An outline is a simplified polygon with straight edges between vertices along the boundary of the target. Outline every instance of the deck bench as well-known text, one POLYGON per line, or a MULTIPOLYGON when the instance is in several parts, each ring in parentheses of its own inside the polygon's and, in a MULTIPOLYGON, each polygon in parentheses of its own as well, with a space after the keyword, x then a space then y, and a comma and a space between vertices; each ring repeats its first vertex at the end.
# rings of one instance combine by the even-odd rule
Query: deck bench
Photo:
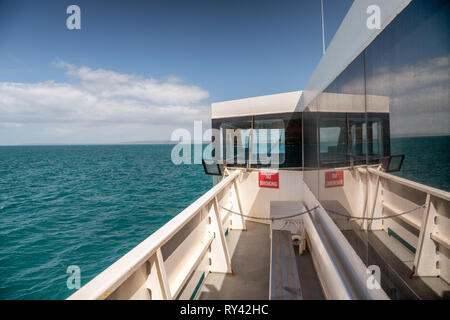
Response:
POLYGON ((302 294, 293 243, 293 235, 299 236, 299 229, 301 229, 301 217, 294 217, 286 219, 276 220, 277 217, 282 218, 302 211, 304 208, 301 202, 295 201, 271 201, 270 206, 270 217, 274 219, 271 223, 270 230, 271 243, 270 254, 270 272, 269 299, 278 300, 298 300, 302 299, 302 294))
POLYGON ((269 298, 272 300, 301 300, 302 296, 295 255, 293 247, 291 232, 286 230, 272 230, 271 239, 270 262, 270 291, 269 298))

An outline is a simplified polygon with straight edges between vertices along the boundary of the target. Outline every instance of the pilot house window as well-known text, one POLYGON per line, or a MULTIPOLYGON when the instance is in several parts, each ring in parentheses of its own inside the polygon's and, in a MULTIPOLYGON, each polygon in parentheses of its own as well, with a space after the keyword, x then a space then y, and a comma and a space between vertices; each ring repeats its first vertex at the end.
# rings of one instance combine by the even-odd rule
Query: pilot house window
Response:
POLYGON ((220 130, 221 143, 220 144, 220 154, 226 165, 230 166, 243 167, 249 165, 256 168, 263 167, 301 167, 302 150, 301 145, 301 113, 291 113, 287 114, 276 114, 234 118, 226 119, 213 119, 213 128, 220 130))

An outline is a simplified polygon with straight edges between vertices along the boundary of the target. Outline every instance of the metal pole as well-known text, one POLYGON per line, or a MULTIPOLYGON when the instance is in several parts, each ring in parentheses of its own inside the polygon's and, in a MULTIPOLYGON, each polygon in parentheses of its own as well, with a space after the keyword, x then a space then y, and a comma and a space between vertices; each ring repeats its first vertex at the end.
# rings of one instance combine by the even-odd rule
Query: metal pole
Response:
POLYGON ((324 13, 323 4, 323 0, 321 0, 321 8, 322 24, 322 32, 323 48, 323 55, 325 55, 325 46, 324 29, 324 13))

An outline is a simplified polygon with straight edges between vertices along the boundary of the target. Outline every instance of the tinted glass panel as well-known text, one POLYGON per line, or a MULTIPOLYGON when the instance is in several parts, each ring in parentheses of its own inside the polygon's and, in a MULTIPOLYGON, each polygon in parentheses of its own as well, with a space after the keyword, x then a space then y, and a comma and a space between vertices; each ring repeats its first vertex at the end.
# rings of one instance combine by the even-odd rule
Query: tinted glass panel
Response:
POLYGON ((279 165, 284 163, 285 159, 285 130, 284 121, 280 119, 267 119, 259 120, 255 119, 254 122, 252 150, 252 156, 251 163, 255 165, 267 166, 272 165, 279 165))
POLYGON ((358 113, 354 114, 349 114, 348 119, 349 148, 349 152, 354 165, 365 164, 366 162, 366 144, 367 134, 366 115, 363 113, 358 113))
POLYGON ((213 162, 207 160, 202 162, 206 174, 213 175, 221 175, 221 171, 219 165, 216 163, 211 163, 213 162))
POLYGON ((320 118, 319 122, 320 126, 319 131, 320 149, 320 167, 330 167, 345 166, 347 163, 347 121, 345 113, 320 113, 320 118))
MULTIPOLYGON (((450 190, 450 179, 441 177, 450 177, 448 143, 450 132, 450 69, 449 65, 450 49, 450 0, 413 0, 374 40, 323 92, 308 105, 304 113, 304 180, 329 212, 330 216, 367 265, 375 263, 367 246, 369 241, 367 232, 361 232, 362 221, 346 221, 333 214, 333 210, 344 214, 350 212, 358 217, 363 215, 370 200, 363 190, 354 189, 350 193, 339 187, 327 189, 324 185, 324 172, 338 166, 345 158, 345 146, 347 154, 347 163, 362 164, 380 163, 380 158, 391 155, 406 153, 399 175, 446 190, 450 190), (347 115, 345 127, 343 116, 333 115, 332 112, 340 112, 347 115), (343 131, 347 133, 346 147, 343 131), (359 198, 365 201, 358 203, 359 198)), ((381 285, 391 299, 406 299, 409 295, 398 288, 382 272, 381 285)), ((404 157, 393 157, 387 171, 399 169, 404 157)), ((356 171, 346 173, 353 175, 356 171)))
POLYGON ((229 166, 246 166, 249 152, 249 145, 252 122, 252 117, 238 117, 236 118, 232 118, 220 120, 213 120, 213 129, 220 129, 220 143, 218 144, 220 147, 218 159, 222 160, 229 166))
POLYGON ((303 140, 304 146, 303 150, 304 154, 304 169, 307 170, 318 169, 318 136, 319 116, 318 112, 313 112, 305 111, 303 114, 303 140))
MULTIPOLYGON (((443 140, 435 136, 450 135, 450 69, 449 65, 450 43, 450 0, 414 0, 397 17, 370 45, 365 51, 366 79, 366 88, 368 96, 381 96, 388 100, 390 115, 390 128, 393 148, 389 151, 389 146, 383 145, 384 154, 391 152, 395 154, 405 153, 406 155, 402 169, 398 174, 407 178, 445 190, 450 190, 449 179, 438 178, 450 176, 447 152, 440 152, 440 147, 435 148, 438 152, 429 152, 443 140)), ((368 99, 367 104, 368 111, 373 111, 380 107, 375 101, 368 99)), ((383 134, 387 130, 383 128, 383 134)))
POLYGON ((242 167, 246 166, 250 158, 251 167, 267 167, 272 166, 286 168, 302 168, 302 122, 301 113, 282 113, 278 114, 261 115, 252 117, 242 117, 222 119, 214 119, 212 122, 213 128, 220 130, 221 141, 220 146, 220 151, 228 166, 235 166, 242 167))

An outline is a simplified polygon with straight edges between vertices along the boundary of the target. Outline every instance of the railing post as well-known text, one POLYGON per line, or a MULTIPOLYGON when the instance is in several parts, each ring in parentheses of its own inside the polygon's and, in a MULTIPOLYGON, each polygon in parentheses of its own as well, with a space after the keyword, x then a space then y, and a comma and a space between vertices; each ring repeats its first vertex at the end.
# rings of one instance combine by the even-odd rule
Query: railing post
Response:
POLYGON ((147 279, 146 284, 147 289, 151 292, 151 300, 170 300, 172 299, 169 286, 165 269, 163 259, 160 248, 158 248, 155 254, 152 255, 148 262, 150 269, 149 275, 147 279))
MULTIPOLYGON (((358 174, 361 182, 362 190, 364 190, 363 195, 364 196, 360 197, 360 202, 362 202, 362 207, 361 211, 362 213, 362 217, 366 218, 368 216, 369 212, 368 208, 369 186, 369 180, 368 169, 366 168, 365 170, 361 168, 358 168, 357 171, 358 174)), ((366 230, 367 228, 367 220, 363 219, 359 219, 361 220, 354 220, 355 224, 359 225, 360 230, 366 230)), ((357 216, 361 216, 360 215, 357 210, 356 213, 354 212, 357 216)))
POLYGON ((215 235, 210 247, 211 249, 211 263, 210 270, 211 272, 230 273, 232 272, 231 265, 231 261, 222 225, 217 198, 215 197, 212 202, 209 212, 210 224, 210 231, 215 235))
MULTIPOLYGON (((238 191, 236 179, 232 182, 233 186, 232 192, 232 196, 233 210, 237 208, 239 213, 243 214, 242 206, 241 203, 238 191)), ((244 217, 240 215, 232 214, 231 220, 232 222, 232 229, 237 230, 246 230, 246 225, 244 217)))
MULTIPOLYGON (((370 180, 368 168, 366 168, 364 173, 365 177, 365 191, 364 202, 363 213, 363 217, 366 218, 369 216, 369 208, 370 180)), ((364 219, 365 220, 361 220, 361 229, 363 230, 367 230, 369 221, 364 219)))
MULTIPOLYGON (((377 201, 379 197, 379 193, 381 196, 381 192, 379 192, 380 178, 378 175, 376 178, 376 183, 375 190, 373 194, 373 199, 371 211, 369 217, 373 219, 374 218, 381 218, 382 214, 382 211, 380 207, 380 209, 376 211, 377 205, 377 201)), ((382 224, 381 220, 370 220, 368 224, 367 229, 370 230, 377 230, 381 229, 382 224)), ((369 176, 369 181, 370 179, 370 174, 368 170, 367 173, 369 176)))
POLYGON ((422 218, 421 226, 414 262, 414 266, 413 270, 415 276, 436 276, 439 274, 436 265, 437 261, 436 250, 436 243, 432 240, 431 235, 435 230, 435 226, 434 222, 437 212, 432 202, 432 198, 430 194, 427 194, 426 200, 426 204, 422 218))

